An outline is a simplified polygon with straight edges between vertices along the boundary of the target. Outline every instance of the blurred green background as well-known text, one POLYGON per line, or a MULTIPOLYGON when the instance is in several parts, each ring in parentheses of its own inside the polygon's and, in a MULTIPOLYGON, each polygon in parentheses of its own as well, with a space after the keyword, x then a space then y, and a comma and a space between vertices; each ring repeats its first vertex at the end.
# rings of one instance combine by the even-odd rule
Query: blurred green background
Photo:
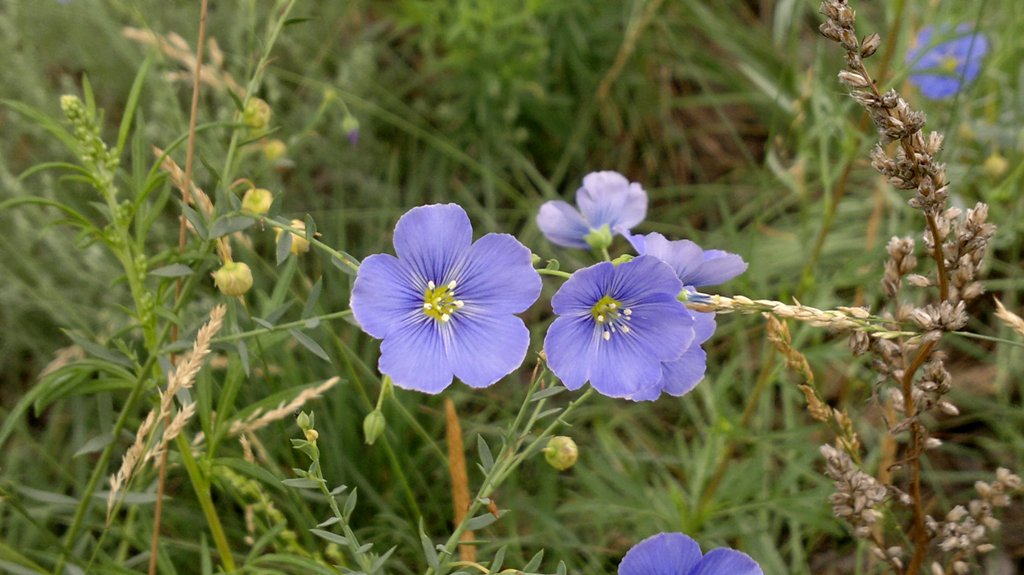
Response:
MULTIPOLYGON (((818 2, 801 0, 591 2, 586 0, 349 1, 300 3, 273 52, 260 95, 273 109, 272 135, 287 145, 283 158, 268 159, 258 145, 248 146, 237 174, 278 194, 274 210, 290 218, 314 217, 323 242, 359 257, 390 249, 390 232, 400 213, 422 203, 456 201, 468 209, 477 233, 506 231, 567 270, 590 263, 589 255, 561 250, 544 241, 533 220, 541 201, 572 196, 586 172, 612 168, 643 184, 652 199, 647 221, 639 228, 742 254, 751 267, 722 291, 826 307, 857 304, 881 307, 879 281, 890 235, 921 235, 921 216, 871 170, 866 154, 877 139, 835 77, 843 62, 841 50, 818 35, 818 2), (358 143, 349 143, 349 115, 358 121, 358 143)), ((708 378, 690 395, 646 405, 598 398, 577 414, 569 432, 580 446, 580 462, 566 473, 531 460, 495 496, 511 513, 483 532, 482 557, 509 543, 506 566, 520 566, 546 548, 545 570, 564 560, 573 573, 610 573, 629 546, 658 531, 684 530, 708 548, 729 544, 757 558, 766 573, 871 573, 868 556, 832 516, 817 447, 831 435, 804 412, 798 381, 765 340, 760 317, 723 316, 709 344, 708 378)), ((947 133, 945 152, 956 205, 988 202, 999 230, 990 253, 988 290, 1020 311, 1024 45, 1024 6, 1018 0, 858 2, 860 33, 882 33, 883 49, 867 65, 927 113, 930 127, 947 133), (921 25, 974 24, 992 41, 981 77, 953 100, 924 101, 905 80, 904 52, 921 25)), ((397 574, 423 571, 416 522, 438 539, 452 528, 447 469, 435 453, 445 449, 442 398, 399 391, 403 411, 387 406, 388 441, 369 447, 362 442, 361 421, 376 400, 376 342, 338 320, 310 332, 332 358, 323 362, 285 337, 261 338, 258 366, 236 403, 241 407, 296 385, 340 374, 344 381, 314 405, 327 477, 361 491, 354 527, 380 550, 399 545, 391 566, 397 574)), ((86 74, 106 115, 104 138, 114 139, 131 84, 144 59, 153 58, 137 122, 144 144, 164 147, 187 131, 191 84, 182 62, 125 35, 196 38, 199 2, 5 0, 0 6, 0 98, 23 102, 59 119, 59 95, 80 92, 86 74)), ((60 223, 58 213, 37 206, 0 211, 0 420, 8 416, 48 363, 73 342, 67 332, 101 343, 125 334, 128 293, 116 260, 60 223)), ((95 459, 77 452, 108 430, 126 393, 87 379, 67 382, 18 418, 0 453, 0 542, 48 565, 95 459)), ((947 340, 959 414, 934 424, 947 447, 928 459, 929 486, 943 506, 968 499, 971 484, 999 465, 1019 471, 1024 454, 1023 367, 1019 347, 954 337, 947 340)), ((237 248, 257 276, 247 305, 262 318, 286 301, 299 300, 283 317, 295 319, 316 279, 324 279, 319 313, 346 309, 351 278, 314 253, 278 268, 271 233, 250 231, 252 247, 237 248)), ((84 207, 94 199, 81 183, 46 172, 19 177, 34 164, 75 160, 53 137, 8 107, 0 107, 0 201, 30 194, 84 207)), ((826 398, 867 416, 857 422, 866 446, 877 445, 885 426, 872 408, 873 373, 848 353, 844 339, 815 328, 792 326, 795 344, 809 359, 826 398)), ((206 68, 245 85, 261 52, 261 35, 277 4, 262 0, 212 1, 207 32, 223 59, 206 68)), ((474 485, 475 435, 495 438, 523 398, 526 370, 477 392, 458 384, 444 393, 459 406, 474 485)), ((203 520, 182 470, 172 467, 163 527, 168 572, 200 572, 203 520)), ((115 524, 98 559, 105 569, 144 569, 153 505, 140 503, 125 524, 115 524)), ((308 553, 323 552, 323 542, 306 531, 325 516, 325 507, 267 479, 262 486, 308 553)), ((271 480, 304 465, 287 442, 298 430, 287 420, 261 433, 271 480)), ((238 553, 245 553, 244 494, 226 479, 214 485, 218 509, 238 553)), ((212 191, 229 133, 213 127, 198 136, 195 180, 212 191)), ((992 564, 1024 569, 1024 507, 1012 508, 992 564)), ((149 239, 154 254, 177 246, 177 207, 166 184, 162 216, 149 239)), ((204 84, 199 121, 231 121, 235 106, 225 90, 204 84)), ((1014 339, 991 318, 992 298, 984 297, 971 310, 978 333, 1014 339)), ((218 297, 211 283, 189 307, 190 325, 197 325, 218 297)), ((538 350, 549 311, 544 298, 526 314, 538 350)), ((123 161, 126 171, 148 170, 154 159, 146 151, 123 161)), ((151 493, 156 481, 149 473, 132 490, 151 493)), ((88 527, 98 535, 104 519, 97 509, 88 527)), ((215 390, 219 372, 216 366, 203 373, 215 390)))

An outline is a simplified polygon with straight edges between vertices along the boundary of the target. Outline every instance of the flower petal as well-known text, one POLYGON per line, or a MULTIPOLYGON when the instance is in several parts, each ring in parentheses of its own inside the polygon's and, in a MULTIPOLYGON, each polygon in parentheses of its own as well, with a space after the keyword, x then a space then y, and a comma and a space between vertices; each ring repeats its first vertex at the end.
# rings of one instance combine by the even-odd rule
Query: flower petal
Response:
POLYGON ((648 200, 647 194, 638 183, 630 183, 623 175, 613 171, 592 172, 583 178, 583 186, 577 191, 576 202, 590 227, 596 229, 607 223, 612 231, 619 232, 630 229, 643 221, 646 215, 648 200))
POLYGON ((741 274, 748 268, 748 264, 738 255, 720 250, 704 250, 703 255, 703 263, 697 272, 683 282, 687 285, 692 285, 698 287, 716 285, 723 283, 741 274))
POLYGON ((465 311, 484 310, 488 314, 501 312, 510 313, 522 312, 535 302, 540 293, 542 283, 539 275, 532 265, 531 252, 510 234, 487 234, 473 244, 455 275, 457 297, 465 303, 465 311))
POLYGON ((544 347, 548 366, 569 390, 576 390, 583 386, 590 377, 590 369, 596 353, 596 346, 601 337, 595 330, 590 316, 570 316, 564 315, 555 319, 549 328, 544 341, 544 347))
MULTIPOLYGON (((590 383, 598 392, 610 397, 627 398, 655 384, 661 377, 661 362, 651 355, 650 351, 643 346, 643 342, 634 337, 623 337, 615 334, 608 341, 598 340, 596 352, 590 361, 590 383)), ((585 361, 582 357, 576 361, 585 361)))
POLYGON ((716 328, 716 317, 714 313, 710 313, 690 311, 691 316, 694 318, 694 326, 695 336, 694 345, 702 344, 712 336, 716 328))
POLYGON ((706 370, 706 353, 699 344, 693 343, 678 359, 662 363, 662 376, 659 384, 662 392, 678 397, 690 392, 704 377, 706 370))
POLYGON ((701 562, 701 552, 699 546, 693 539, 681 533, 661 533, 640 541, 626 553, 618 569, 618 575, 688 575, 692 569, 701 562))
POLYGON ((584 238, 590 231, 590 227, 579 212, 567 203, 563 201, 548 201, 541 206, 536 219, 537 225, 546 238, 554 244, 565 247, 585 249, 589 249, 589 245, 584 238))
POLYGON ((691 571, 688 575, 764 575, 759 565, 747 555, 741 552, 726 548, 719 548, 711 551, 704 556, 695 570, 691 571))
POLYGON ((527 352, 530 341, 529 331, 521 319, 515 316, 506 314, 460 314, 452 317, 449 331, 451 338, 448 355, 451 368, 456 376, 469 386, 479 388, 491 385, 520 366, 527 352))
POLYGON ((446 283, 452 279, 448 276, 472 243, 472 228, 468 216, 462 207, 456 204, 436 204, 416 207, 405 213, 397 222, 394 234, 394 245, 399 258, 425 281, 433 281, 438 284, 446 283))
POLYGON ((379 370, 393 379, 395 386, 431 394, 439 393, 452 382, 453 372, 449 365, 448 354, 436 321, 422 314, 421 319, 393 325, 381 345, 381 353, 378 363, 379 370))
POLYGON ((560 288, 552 298, 551 303, 554 313, 558 315, 573 314, 582 314, 589 315, 593 306, 605 295, 611 292, 614 279, 616 275, 616 267, 610 262, 602 262, 577 270, 570 277, 560 288))
POLYGON ((367 334, 382 340, 387 334, 392 325, 403 322, 420 313, 423 296, 414 286, 416 282, 410 277, 412 272, 403 266, 401 261, 391 255, 383 254, 376 254, 365 258, 361 264, 354 283, 350 300, 350 307, 356 320, 367 334))

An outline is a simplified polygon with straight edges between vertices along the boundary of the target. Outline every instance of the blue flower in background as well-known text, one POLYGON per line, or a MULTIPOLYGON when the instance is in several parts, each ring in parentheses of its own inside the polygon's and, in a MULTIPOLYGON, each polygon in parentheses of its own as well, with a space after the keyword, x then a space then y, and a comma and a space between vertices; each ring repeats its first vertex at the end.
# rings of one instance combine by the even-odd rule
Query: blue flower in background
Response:
POLYGON ((436 394, 449 385, 455 376, 472 387, 487 387, 521 365, 529 344, 529 330, 515 314, 524 311, 539 297, 542 280, 532 266, 530 251, 509 234, 488 234, 473 243, 471 223, 465 211, 456 204, 421 206, 410 210, 399 219, 393 235, 397 257, 386 254, 370 255, 361 264, 353 287, 350 306, 357 322, 369 335, 383 340, 378 367, 400 387, 436 394))
POLYGON ((726 548, 719 548, 702 555, 699 545, 691 538, 681 533, 661 533, 643 540, 628 551, 619 566, 618 575, 763 575, 763 571, 755 561, 744 553, 726 548))
POLYGON ((970 33, 970 26, 962 25, 956 28, 956 37, 950 40, 936 42, 935 36, 948 36, 948 29, 929 26, 922 28, 915 39, 913 48, 907 52, 906 62, 912 66, 909 80, 917 86, 925 97, 932 99, 942 99, 951 97, 958 93, 963 85, 974 81, 980 73, 982 59, 988 51, 988 39, 981 33, 970 33))
MULTIPOLYGON (((740 256, 719 250, 703 250, 696 244, 687 240, 670 241, 657 232, 644 235, 625 235, 640 255, 653 256, 668 264, 686 289, 723 283, 744 272, 748 266, 740 256)), ((701 346, 714 333, 716 326, 714 313, 690 312, 694 319, 695 338, 686 345, 682 354, 676 359, 662 363, 662 377, 651 386, 632 394, 629 399, 640 401, 657 399, 662 392, 675 396, 680 396, 690 391, 703 379, 706 369, 706 353, 701 346)))
POLYGON ((610 245, 613 234, 626 232, 641 222, 646 214, 648 199, 647 194, 638 183, 631 183, 622 175, 613 171, 592 172, 583 178, 583 186, 577 190, 576 199, 578 210, 564 201, 548 201, 542 205, 537 217, 537 225, 548 240, 559 246, 586 249, 592 248, 599 249, 610 245))
POLYGON ((544 345, 549 367, 567 388, 576 390, 589 381, 598 392, 611 397, 627 398, 657 383, 662 377, 662 363, 678 358, 695 338, 694 318, 677 297, 683 286, 668 265, 654 257, 641 256, 619 265, 603 262, 577 271, 566 281, 551 300, 553 310, 558 316, 549 328, 544 345))

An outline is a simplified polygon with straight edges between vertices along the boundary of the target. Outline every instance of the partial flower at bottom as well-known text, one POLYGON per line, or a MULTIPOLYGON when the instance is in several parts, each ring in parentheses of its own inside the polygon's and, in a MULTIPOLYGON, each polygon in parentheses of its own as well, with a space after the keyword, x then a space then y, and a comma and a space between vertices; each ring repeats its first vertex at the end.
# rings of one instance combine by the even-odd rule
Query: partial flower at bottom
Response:
POLYGON ((464 209, 454 204, 415 207, 400 218, 393 233, 397 257, 386 254, 370 255, 361 264, 354 284, 350 305, 355 318, 367 334, 383 340, 378 367, 400 387, 436 394, 448 386, 455 376, 472 387, 485 387, 504 377, 523 362, 529 343, 529 330, 515 314, 526 310, 540 294, 541 280, 531 263, 531 252, 509 234, 488 234, 473 243, 471 223, 464 209))
POLYGON ((558 316, 549 328, 544 345, 549 367, 568 389, 578 389, 588 381, 598 392, 611 397, 629 398, 655 384, 662 376, 662 362, 678 359, 695 338, 693 316, 677 298, 683 286, 669 266, 655 257, 641 256, 617 266, 610 262, 603 262, 577 271, 566 281, 552 299, 553 310, 558 316))
POLYGON ((702 554, 699 545, 691 538, 681 533, 660 533, 638 543, 628 551, 619 566, 618 575, 763 575, 763 571, 755 561, 744 553, 726 548, 715 549, 706 554, 702 554))

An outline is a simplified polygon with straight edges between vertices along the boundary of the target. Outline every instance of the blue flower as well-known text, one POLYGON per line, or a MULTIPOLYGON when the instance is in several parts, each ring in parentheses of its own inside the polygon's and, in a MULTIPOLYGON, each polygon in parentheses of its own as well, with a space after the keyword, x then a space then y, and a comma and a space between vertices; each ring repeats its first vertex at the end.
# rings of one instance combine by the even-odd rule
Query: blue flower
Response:
POLYGON ((619 265, 603 262, 577 271, 566 281, 551 300, 553 310, 558 316, 549 328, 544 345, 549 367, 567 388, 575 390, 588 381, 599 392, 608 396, 626 398, 657 383, 662 378, 662 362, 677 359, 694 339, 694 319, 684 305, 676 299, 683 286, 668 265, 654 257, 641 256, 619 265))
POLYGON ((950 40, 934 43, 934 36, 946 36, 949 30, 941 27, 937 32, 933 26, 922 27, 914 42, 914 48, 908 51, 906 60, 912 67, 909 78, 920 90, 925 97, 932 99, 942 99, 951 97, 958 93, 964 84, 973 82, 980 72, 982 60, 988 50, 988 39, 980 33, 970 33, 968 26, 962 25, 956 28, 956 37, 950 40))
MULTIPOLYGON (((659 233, 650 233, 646 235, 625 235, 639 254, 656 257, 670 266, 685 288, 691 291, 696 287, 713 285, 725 282, 746 270, 748 265, 740 256, 719 250, 703 250, 696 243, 686 240, 669 241, 659 233)), ((662 377, 651 386, 634 393, 627 398, 638 401, 655 400, 663 392, 673 396, 680 396, 690 391, 703 379, 706 369, 706 353, 701 346, 714 333, 716 326, 714 314, 689 311, 694 320, 695 338, 687 344, 679 358, 662 363, 662 377)))
POLYGON ((702 555, 699 545, 691 538, 681 533, 660 533, 638 543, 628 551, 619 566, 618 575, 763 575, 763 571, 755 561, 744 553, 726 548, 719 548, 702 555))
POLYGON ((576 191, 577 210, 564 201, 548 201, 542 205, 537 217, 538 226, 548 240, 559 246, 586 249, 608 247, 614 233, 624 233, 641 222, 646 214, 648 199, 646 193, 638 183, 631 183, 622 175, 613 171, 592 172, 583 178, 583 186, 576 191))
POLYGON ((472 387, 487 387, 517 368, 524 359, 529 343, 529 330, 515 314, 524 311, 538 298, 542 280, 532 266, 530 251, 508 234, 488 234, 473 243, 471 223, 465 211, 456 204, 421 206, 410 210, 399 219, 394 232, 394 244, 397 257, 385 254, 370 255, 361 264, 353 287, 350 305, 355 318, 367 334, 383 340, 378 367, 400 387, 436 394, 449 385, 455 376, 472 387))

